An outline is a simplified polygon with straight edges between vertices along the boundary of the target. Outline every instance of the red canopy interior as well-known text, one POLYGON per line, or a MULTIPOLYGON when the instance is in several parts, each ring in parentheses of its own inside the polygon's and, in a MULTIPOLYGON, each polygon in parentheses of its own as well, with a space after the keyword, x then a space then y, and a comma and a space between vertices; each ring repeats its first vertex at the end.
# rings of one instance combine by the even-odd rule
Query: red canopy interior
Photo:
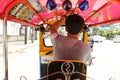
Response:
MULTIPOLYGON (((60 16, 64 15, 65 14, 65 10, 62 7, 62 2, 63 4, 64 0, 53 0, 56 2, 57 6, 57 8, 53 10, 49 10, 46 8, 46 4, 47 0, 0 0, 0 7, 1 5, 0 12, 0 19, 3 19, 5 16, 8 20, 20 23, 26 25, 28 25, 36 27, 42 23, 52 19, 56 19, 60 16)), ((73 9, 81 15, 85 20, 86 24, 90 25, 91 27, 95 27, 96 25, 100 25, 110 23, 115 23, 120 22, 120 1, 118 0, 88 0, 89 4, 89 8, 87 10, 83 11, 81 11, 78 7, 79 2, 83 1, 81 0, 70 0, 72 4, 72 9, 73 9)))

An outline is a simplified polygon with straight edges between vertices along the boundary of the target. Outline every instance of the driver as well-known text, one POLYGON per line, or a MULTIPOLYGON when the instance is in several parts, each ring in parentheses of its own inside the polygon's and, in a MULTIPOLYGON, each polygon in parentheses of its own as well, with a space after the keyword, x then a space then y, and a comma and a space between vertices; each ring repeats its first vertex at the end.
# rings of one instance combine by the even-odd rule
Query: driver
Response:
POLYGON ((72 11, 68 11, 66 14, 66 16, 62 16, 60 20, 59 20, 53 24, 50 30, 51 36, 51 38, 53 45, 54 60, 80 60, 85 62, 89 60, 91 57, 91 49, 88 44, 86 44, 80 40, 78 40, 79 34, 82 32, 84 24, 84 19, 80 16, 76 14, 72 14, 74 13, 72 11), (64 22, 66 26, 65 27, 67 32, 67 36, 65 36, 58 34, 58 30, 57 32, 58 29, 64 22))

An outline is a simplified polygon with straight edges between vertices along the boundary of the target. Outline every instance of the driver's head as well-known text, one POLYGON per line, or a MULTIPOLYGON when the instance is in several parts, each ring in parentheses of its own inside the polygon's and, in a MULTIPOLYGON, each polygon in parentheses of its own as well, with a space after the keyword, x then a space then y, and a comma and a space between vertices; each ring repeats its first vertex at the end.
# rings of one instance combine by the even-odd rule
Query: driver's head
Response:
POLYGON ((68 33, 73 34, 77 34, 81 31, 83 26, 84 26, 84 19, 80 16, 76 14, 72 14, 74 15, 70 15, 66 18, 65 25, 66 23, 66 28, 68 32, 68 33))

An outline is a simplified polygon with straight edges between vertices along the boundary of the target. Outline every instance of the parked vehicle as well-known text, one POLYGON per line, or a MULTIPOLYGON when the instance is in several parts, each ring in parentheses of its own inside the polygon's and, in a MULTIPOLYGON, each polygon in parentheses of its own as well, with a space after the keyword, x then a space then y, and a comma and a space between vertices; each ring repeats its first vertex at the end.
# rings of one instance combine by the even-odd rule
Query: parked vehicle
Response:
POLYGON ((103 42, 106 38, 99 35, 97 35, 93 37, 95 43, 96 42, 103 42))
POLYGON ((120 35, 116 35, 113 39, 113 42, 118 43, 120 43, 120 35))

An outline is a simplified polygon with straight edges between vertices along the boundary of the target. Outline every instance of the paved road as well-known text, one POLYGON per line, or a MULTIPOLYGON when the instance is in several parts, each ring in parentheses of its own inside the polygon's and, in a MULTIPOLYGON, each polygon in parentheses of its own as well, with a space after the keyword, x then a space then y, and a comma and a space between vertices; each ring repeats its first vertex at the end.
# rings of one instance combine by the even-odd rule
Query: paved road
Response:
MULTIPOLYGON (((21 50, 16 49, 18 50, 14 52, 11 53, 13 54, 9 54, 8 60, 9 60, 8 64, 9 68, 8 66, 9 72, 8 70, 9 74, 9 80, 21 80, 19 79, 21 75, 22 76, 26 76, 27 78, 27 80, 35 80, 39 79, 39 44, 37 43, 33 43, 35 44, 29 44, 29 46, 25 46, 21 47, 21 50)), ((3 58, 1 55, 0 60, 0 80, 3 80, 3 72, 4 74, 3 69, 4 69, 3 66, 4 68, 3 63, 3 58)), ((16 47, 19 46, 18 44, 16 47)))
MULTIPOLYGON (((95 43, 94 45, 94 49, 92 55, 96 57, 93 61, 94 65, 89 66, 88 69, 88 74, 87 72, 88 76, 89 76, 95 79, 96 80, 120 80, 120 61, 119 63, 120 59, 120 43, 114 43, 111 41, 105 41, 102 43, 95 43)), ((34 80, 39 79, 39 56, 38 52, 39 52, 38 48, 38 44, 34 45, 36 46, 32 46, 28 48, 24 49, 19 52, 13 53, 14 54, 9 54, 9 80, 19 80, 20 76, 24 75, 25 76, 27 77, 27 80, 34 80)), ((3 80, 3 60, 1 56, 0 59, 0 80, 3 80)), ((90 80, 89 78, 88 80, 90 80)))
MULTIPOLYGON (((34 43, 31 43, 30 39, 29 42, 28 40, 26 45, 25 46, 24 41, 12 42, 8 42, 8 53, 10 54, 18 52, 23 49, 28 48, 34 45, 36 45, 37 42, 38 44, 38 40, 35 40, 34 43)), ((0 56, 3 56, 3 45, 4 44, 0 43, 0 56)))
MULTIPOLYGON (((102 43, 95 43, 94 46, 94 50, 92 54, 92 55, 96 57, 93 61, 94 65, 93 65, 89 67, 88 68, 88 75, 92 77, 96 80, 120 80, 120 61, 119 63, 120 59, 120 43, 114 43, 111 41, 105 41, 102 43)), ((88 80, 90 80, 89 78, 88 80)))

